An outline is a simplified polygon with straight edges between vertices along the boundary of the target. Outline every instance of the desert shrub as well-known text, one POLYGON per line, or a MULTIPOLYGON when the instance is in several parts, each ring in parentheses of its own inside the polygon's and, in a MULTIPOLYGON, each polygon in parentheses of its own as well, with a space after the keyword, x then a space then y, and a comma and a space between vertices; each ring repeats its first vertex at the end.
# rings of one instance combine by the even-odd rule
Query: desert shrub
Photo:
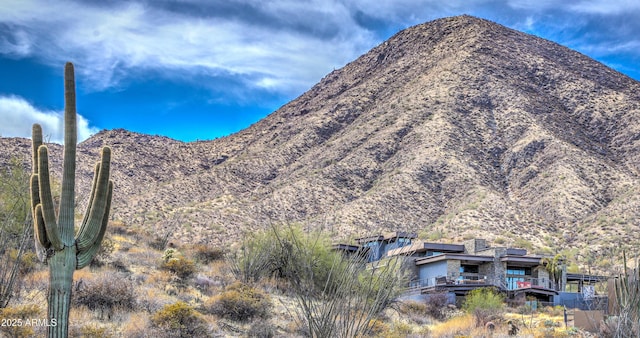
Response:
POLYGON ((158 250, 165 250, 165 249, 169 243, 170 237, 174 233, 170 231, 166 231, 162 234, 153 233, 153 237, 148 243, 151 248, 158 250))
POLYGON ((193 276, 197 272, 197 268, 194 261, 190 259, 186 258, 180 253, 174 249, 166 249, 163 255, 161 267, 162 269, 166 269, 182 279, 187 279, 193 276))
POLYGON ((268 321, 262 320, 258 320, 253 322, 247 333, 247 337, 264 338, 271 338, 276 336, 276 329, 273 324, 268 321))
POLYGON ((268 295, 255 288, 239 282, 230 285, 219 295, 211 299, 206 306, 211 313, 221 317, 237 321, 245 321, 256 317, 263 318, 267 318, 271 316, 272 303, 268 295))
POLYGON ((216 285, 217 284, 215 280, 206 276, 202 275, 198 275, 194 278, 193 283, 195 287, 203 292, 208 292, 210 288, 216 285))
POLYGON ((27 325, 27 320, 39 319, 42 312, 38 306, 31 304, 29 305, 23 305, 12 307, 8 307, 0 309, 0 319, 20 322, 16 322, 4 323, 4 325, 0 325, 0 331, 4 334, 1 336, 16 337, 31 337, 35 335, 33 328, 38 325, 32 324, 27 325))
POLYGON ((100 247, 98 251, 93 259, 90 264, 93 267, 100 267, 106 264, 111 258, 112 253, 115 251, 115 243, 109 236, 105 236, 102 241, 100 247))
POLYGON ((86 338, 103 338, 112 337, 112 335, 108 332, 107 328, 99 326, 95 324, 88 324, 79 328, 78 332, 70 332, 73 336, 74 334, 86 338))
POLYGON ((242 243, 239 249, 231 253, 227 256, 231 271, 236 279, 244 283, 252 283, 256 282, 264 277, 269 276, 272 270, 272 257, 271 253, 276 249, 277 243, 266 233, 256 233, 242 243))
POLYGON ((6 307, 13 296, 18 294, 18 288, 23 279, 25 270, 23 264, 24 256, 29 251, 29 243, 33 243, 32 236, 32 223, 29 217, 30 213, 29 182, 30 172, 25 167, 22 161, 16 157, 11 159, 7 166, 0 167, 0 308, 6 307))
POLYGON ((637 262, 634 269, 628 269, 626 252, 623 252, 623 271, 614 281, 615 300, 617 304, 617 315, 610 320, 610 323, 606 323, 612 331, 615 337, 640 337, 640 259, 636 258, 637 262))
POLYGON ((470 333, 475 325, 474 322, 475 320, 473 316, 469 314, 464 314, 464 315, 452 317, 452 318, 446 321, 436 325, 431 328, 430 337, 471 337, 470 333))
POLYGON ((427 303, 409 300, 407 301, 403 301, 398 308, 400 314, 402 314, 402 318, 409 320, 412 322, 422 325, 429 323, 429 319, 427 315, 427 303))
POLYGON ((225 257, 225 252, 220 248, 202 244, 193 246, 193 252, 194 258, 203 264, 208 264, 214 261, 221 260, 225 257))
POLYGON ((390 329, 390 333, 398 337, 406 337, 410 335, 413 331, 412 327, 410 324, 403 322, 399 321, 395 321, 390 329))
POLYGON ((320 233, 304 233, 300 227, 290 227, 288 228, 275 228, 269 231, 255 234, 245 241, 239 250, 229 255, 232 271, 236 278, 245 283, 252 283, 264 278, 272 277, 292 283, 298 283, 303 279, 312 283, 307 286, 318 292, 323 289, 340 287, 331 277, 337 265, 344 261, 340 253, 331 250, 331 241, 327 235, 320 233))
POLYGON ((298 319, 307 329, 311 336, 341 337, 366 336, 370 334, 374 319, 380 315, 382 311, 392 304, 407 280, 406 275, 401 268, 402 258, 396 257, 384 259, 373 264, 367 264, 365 257, 354 255, 347 257, 333 252, 325 256, 325 261, 315 259, 313 246, 305 247, 305 242, 292 241, 289 258, 294 264, 296 278, 292 279, 292 286, 297 304, 298 319), (316 268, 324 265, 326 270, 316 273, 316 268))
POLYGON ((167 337, 202 337, 207 336, 208 330, 206 323, 201 314, 197 312, 194 308, 183 302, 178 302, 164 307, 153 315, 152 319, 152 323, 157 326, 158 332, 167 337))
POLYGON ((504 310, 504 297, 493 289, 491 288, 479 288, 469 292, 463 304, 463 309, 474 316, 476 325, 478 327, 483 327, 487 322, 496 320, 501 316, 504 310))
POLYGON ((230 256, 230 265, 236 278, 246 283, 252 283, 267 277, 286 282, 288 290, 294 295, 297 305, 294 309, 299 326, 309 336, 360 336, 367 335, 371 329, 375 318, 392 303, 407 279, 401 268, 402 258, 386 259, 375 264, 368 264, 365 258, 358 255, 347 257, 331 249, 331 241, 327 235, 319 232, 305 233, 300 227, 287 226, 281 228, 275 227, 266 232, 254 234, 243 243, 240 249, 233 252, 230 256))
POLYGON ((76 283, 73 295, 74 303, 80 306, 84 306, 93 311, 99 311, 101 319, 106 314, 108 319, 112 316, 115 310, 121 310, 130 311, 135 309, 136 305, 136 296, 135 289, 131 282, 118 275, 103 275, 103 277, 95 280, 87 281, 80 280, 76 283))
POLYGON ((127 227, 124 223, 124 222, 116 220, 117 221, 110 221, 107 230, 110 233, 120 235, 129 235, 133 234, 133 230, 127 227))
POLYGON ((31 251, 32 250, 19 252, 21 251, 15 249, 11 249, 9 252, 10 261, 15 262, 20 260, 19 265, 19 270, 20 274, 24 275, 28 273, 33 271, 39 264, 39 260, 35 252, 31 251))
POLYGON ((131 272, 128 267, 125 263, 118 259, 116 260, 114 260, 108 264, 116 270, 122 273, 131 273, 131 272))
POLYGON ((380 336, 384 336, 384 334, 390 331, 389 325, 388 325, 383 321, 379 319, 372 319, 370 322, 370 327, 369 334, 376 337, 380 336))
POLYGON ((429 299, 426 304, 426 311, 429 315, 435 319, 439 320, 443 320, 446 318, 447 298, 447 294, 443 292, 438 292, 440 293, 435 293, 430 295, 429 299))

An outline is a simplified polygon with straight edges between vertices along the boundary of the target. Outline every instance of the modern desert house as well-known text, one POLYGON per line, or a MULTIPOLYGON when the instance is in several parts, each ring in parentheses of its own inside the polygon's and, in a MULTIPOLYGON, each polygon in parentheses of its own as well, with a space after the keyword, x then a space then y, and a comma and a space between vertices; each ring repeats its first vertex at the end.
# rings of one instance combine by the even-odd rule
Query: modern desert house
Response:
POLYGON ((471 239, 458 244, 435 243, 418 240, 416 234, 408 232, 394 232, 360 238, 356 239, 357 245, 334 246, 343 250, 366 252, 371 262, 394 256, 402 256, 411 264, 403 264, 412 270, 409 290, 420 295, 427 295, 437 293, 446 293, 451 300, 460 300, 471 290, 481 287, 493 287, 507 294, 508 300, 519 304, 527 299, 533 299, 549 304, 582 306, 585 302, 584 293, 593 298, 593 284, 605 281, 605 277, 582 274, 569 274, 562 263, 562 272, 555 281, 549 273, 546 264, 547 260, 543 256, 528 254, 526 249, 489 246, 485 239, 471 239), (568 285, 575 285, 575 291, 567 292, 568 285))

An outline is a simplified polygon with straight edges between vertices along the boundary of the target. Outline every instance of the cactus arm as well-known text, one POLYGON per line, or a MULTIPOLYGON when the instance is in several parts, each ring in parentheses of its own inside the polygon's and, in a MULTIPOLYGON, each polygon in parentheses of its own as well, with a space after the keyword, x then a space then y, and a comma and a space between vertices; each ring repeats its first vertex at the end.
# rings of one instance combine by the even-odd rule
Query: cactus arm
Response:
POLYGON ((34 237, 36 246, 40 246, 44 249, 48 249, 51 245, 51 244, 47 237, 45 225, 42 210, 42 205, 40 204, 39 191, 38 174, 33 174, 30 181, 31 195, 31 206, 34 230, 34 237))
POLYGON ((57 223, 55 215, 53 199, 51 193, 49 172, 48 163, 48 152, 46 146, 39 146, 38 153, 39 188, 42 212, 46 230, 47 237, 55 250, 61 250, 64 246, 58 231, 57 223))
POLYGON ((65 63, 64 85, 65 105, 65 127, 64 146, 63 169, 61 198, 58 218, 60 237, 63 243, 67 246, 73 245, 74 233, 75 207, 75 180, 76 158, 77 131, 76 126, 76 105, 75 86, 74 69, 72 63, 65 63))
POLYGON ((95 255, 99 249, 107 227, 109 216, 111 202, 113 189, 113 183, 110 181, 108 185, 108 190, 106 203, 106 207, 104 211, 100 228, 94 241, 86 250, 82 251, 79 250, 76 257, 76 269, 81 269, 88 265, 92 260, 95 255))
POLYGON ((79 232, 80 233, 87 222, 89 218, 90 212, 93 204, 95 192, 96 190, 100 167, 100 162, 97 162, 94 168, 94 174, 90 192, 89 200, 87 206, 86 210, 84 214, 83 220, 81 224, 81 228, 79 232))
POLYGON ((110 147, 103 147, 98 177, 92 193, 89 216, 86 222, 81 227, 76 238, 76 245, 80 253, 84 251, 93 245, 100 232, 109 198, 110 184, 109 180, 110 162, 110 147))
POLYGON ((39 124, 34 124, 32 128, 32 170, 33 174, 38 174, 38 151, 39 147, 43 144, 42 129, 39 124))
POLYGON ((35 213, 36 217, 34 223, 34 236, 36 241, 36 245, 40 245, 43 249, 47 249, 51 247, 51 243, 48 239, 46 232, 46 228, 42 214, 42 205, 38 204, 35 209, 35 213))

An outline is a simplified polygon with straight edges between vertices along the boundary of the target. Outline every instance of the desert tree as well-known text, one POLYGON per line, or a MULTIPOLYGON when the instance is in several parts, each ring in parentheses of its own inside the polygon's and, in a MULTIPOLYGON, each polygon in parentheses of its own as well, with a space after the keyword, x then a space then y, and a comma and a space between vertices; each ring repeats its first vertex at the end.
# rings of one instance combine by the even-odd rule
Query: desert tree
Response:
POLYGON ((6 307, 14 295, 17 286, 19 282, 24 253, 28 248, 31 237, 31 215, 29 209, 29 196, 28 192, 29 180, 29 173, 22 162, 14 157, 7 167, 0 170, 0 308, 6 307))
POLYGON ((350 256, 331 249, 331 242, 326 234, 319 232, 305 232, 301 226, 288 223, 284 225, 272 225, 269 230, 250 236, 235 253, 230 256, 231 265, 236 277, 244 282, 254 283, 264 277, 273 277, 285 281, 294 297, 296 306, 288 308, 310 337, 355 337, 366 336, 372 328, 377 317, 394 302, 402 289, 406 286, 407 280, 402 268, 404 257, 391 257, 370 264, 365 251, 350 256))
POLYGON ((546 257, 541 260, 544 265, 546 270, 549 274, 550 279, 554 282, 553 288, 558 291, 559 291, 561 287, 561 283, 564 270, 564 262, 565 260, 563 256, 557 253, 553 258, 546 257))

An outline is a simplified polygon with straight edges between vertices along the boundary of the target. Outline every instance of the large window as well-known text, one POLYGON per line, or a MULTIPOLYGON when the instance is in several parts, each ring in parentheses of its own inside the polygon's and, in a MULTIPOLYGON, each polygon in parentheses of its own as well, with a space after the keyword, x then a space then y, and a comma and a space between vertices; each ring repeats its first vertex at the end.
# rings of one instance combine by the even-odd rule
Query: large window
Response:
POLYGON ((371 262, 379 260, 381 255, 380 248, 381 250, 381 243, 376 241, 372 241, 364 244, 364 248, 365 247, 369 249, 369 262, 371 262))
POLYGON ((477 274, 479 271, 479 267, 476 265, 461 265, 460 268, 459 272, 462 273, 472 273, 477 274))
POLYGON ((507 288, 510 290, 516 289, 520 286, 518 284, 526 281, 529 279, 531 272, 530 268, 511 267, 507 269, 507 288))

